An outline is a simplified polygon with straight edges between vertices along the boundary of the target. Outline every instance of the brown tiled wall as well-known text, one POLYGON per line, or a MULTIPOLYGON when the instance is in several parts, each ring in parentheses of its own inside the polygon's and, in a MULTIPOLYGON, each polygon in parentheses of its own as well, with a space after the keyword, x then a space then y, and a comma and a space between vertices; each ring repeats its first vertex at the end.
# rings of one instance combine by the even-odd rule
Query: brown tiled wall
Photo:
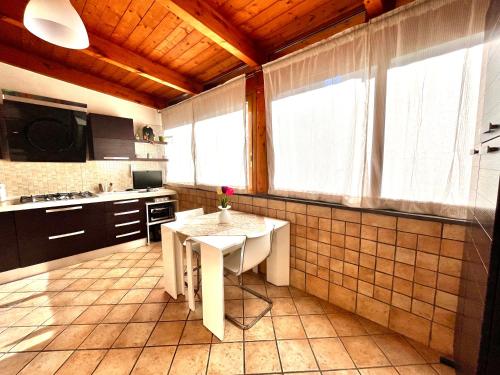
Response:
MULTIPOLYGON (((396 331, 446 354, 452 354, 454 328, 465 234, 465 226, 443 223, 436 221, 412 219, 352 210, 333 208, 245 196, 235 196, 231 203, 233 209, 288 220, 291 224, 291 284, 314 295, 396 331)), ((215 193, 195 189, 175 188, 179 194, 180 210, 203 207, 207 213, 217 211, 217 198, 215 193)))

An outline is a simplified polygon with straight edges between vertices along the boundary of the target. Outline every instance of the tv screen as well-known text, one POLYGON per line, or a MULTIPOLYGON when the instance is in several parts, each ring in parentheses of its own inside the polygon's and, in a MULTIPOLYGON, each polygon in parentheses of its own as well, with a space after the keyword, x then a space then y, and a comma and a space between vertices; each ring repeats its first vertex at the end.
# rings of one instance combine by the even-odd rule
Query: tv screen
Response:
POLYGON ((11 161, 44 162, 85 162, 87 141, 86 130, 86 111, 81 111, 10 100, 4 100, 0 110, 7 136, 8 151, 11 161))
POLYGON ((142 189, 159 188, 163 186, 162 177, 162 171, 133 171, 133 189, 142 189))

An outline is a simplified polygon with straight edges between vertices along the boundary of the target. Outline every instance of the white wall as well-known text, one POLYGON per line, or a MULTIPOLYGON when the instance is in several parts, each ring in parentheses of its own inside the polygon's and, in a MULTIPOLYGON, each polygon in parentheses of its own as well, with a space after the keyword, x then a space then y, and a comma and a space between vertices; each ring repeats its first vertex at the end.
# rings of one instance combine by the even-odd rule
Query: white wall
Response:
POLYGON ((145 124, 156 125, 161 124, 160 116, 156 109, 151 108, 121 99, 79 86, 6 64, 0 62, 0 89, 7 89, 59 99, 67 100, 87 104, 88 112, 117 116, 122 117, 133 118, 136 126, 145 124))

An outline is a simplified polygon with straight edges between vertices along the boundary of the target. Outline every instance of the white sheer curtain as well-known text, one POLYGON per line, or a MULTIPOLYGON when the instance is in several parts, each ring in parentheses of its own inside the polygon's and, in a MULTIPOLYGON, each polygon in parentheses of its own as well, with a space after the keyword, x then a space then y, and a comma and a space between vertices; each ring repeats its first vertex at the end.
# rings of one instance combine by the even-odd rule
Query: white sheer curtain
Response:
POLYGON ((247 185, 246 113, 245 76, 240 76, 222 85, 168 108, 162 111, 162 118, 165 135, 170 136, 166 148, 169 161, 167 171, 167 182, 177 184, 195 186, 205 188, 213 188, 224 184, 245 192, 247 185))
POLYGON ((225 185, 241 190, 246 190, 247 184, 246 129, 245 110, 246 106, 245 81, 245 76, 241 76, 214 89, 199 95, 193 99, 196 184, 201 187, 211 187, 225 185))
POLYGON ((168 143, 166 147, 166 155, 168 159, 166 179, 167 183, 186 185, 194 185, 195 180, 194 163, 192 148, 193 110, 191 101, 187 101, 168 108, 162 111, 162 123, 168 143))
POLYGON ((317 199, 364 207, 384 208, 454 217, 465 217, 472 161, 468 153, 473 144, 478 102, 482 52, 481 44, 487 0, 418 0, 411 4, 293 55, 285 57, 264 67, 268 131, 270 194, 317 199))
POLYGON ((361 27, 308 49, 264 66, 268 143, 269 176, 270 194, 332 201, 349 204, 359 204, 362 192, 367 128, 369 117, 370 82, 368 60, 368 34, 365 27, 361 27))

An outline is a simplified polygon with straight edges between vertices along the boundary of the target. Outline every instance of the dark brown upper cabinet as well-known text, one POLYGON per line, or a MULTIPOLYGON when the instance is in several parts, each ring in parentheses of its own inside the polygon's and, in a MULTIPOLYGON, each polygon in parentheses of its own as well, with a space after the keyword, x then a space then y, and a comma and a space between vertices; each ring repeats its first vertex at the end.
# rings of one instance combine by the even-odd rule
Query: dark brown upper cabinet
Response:
POLYGON ((133 120, 131 119, 105 115, 91 113, 89 116, 90 135, 89 146, 90 160, 132 160, 135 158, 134 135, 133 120))

